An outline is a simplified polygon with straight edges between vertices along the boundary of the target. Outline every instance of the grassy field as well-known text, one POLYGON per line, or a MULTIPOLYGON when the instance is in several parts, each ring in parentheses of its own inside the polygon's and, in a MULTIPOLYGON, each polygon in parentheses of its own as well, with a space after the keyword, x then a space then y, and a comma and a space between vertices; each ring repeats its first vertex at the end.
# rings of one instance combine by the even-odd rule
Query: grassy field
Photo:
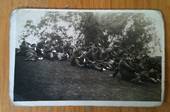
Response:
POLYGON ((31 61, 24 61, 24 57, 18 55, 16 58, 15 78, 14 91, 15 101, 28 101, 35 100, 33 101, 42 100, 119 100, 117 101, 124 100, 130 101, 132 100, 139 101, 137 100, 144 101, 144 100, 151 101, 155 101, 160 100, 161 92, 161 84, 154 84, 148 83, 144 85, 138 85, 128 82, 124 81, 120 81, 116 78, 112 78, 111 71, 102 72, 90 69, 82 68, 71 66, 68 61, 53 61, 45 60, 33 62, 31 61))

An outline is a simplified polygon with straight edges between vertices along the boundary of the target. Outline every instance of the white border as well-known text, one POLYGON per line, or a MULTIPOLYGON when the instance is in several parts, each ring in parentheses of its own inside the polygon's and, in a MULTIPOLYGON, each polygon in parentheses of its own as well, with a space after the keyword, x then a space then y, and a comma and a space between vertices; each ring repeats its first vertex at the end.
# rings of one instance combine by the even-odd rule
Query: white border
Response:
POLYGON ((164 97, 165 78, 165 33, 163 32, 162 38, 163 36, 162 43, 163 47, 162 48, 162 86, 161 101, 97 101, 93 100, 89 101, 75 101, 71 100, 61 101, 14 101, 14 76, 15 58, 15 52, 16 34, 15 30, 16 26, 16 21, 15 16, 16 12, 20 10, 24 10, 28 11, 28 10, 32 11, 36 10, 45 11, 61 11, 84 12, 106 12, 104 11, 111 12, 126 12, 139 13, 143 13, 147 11, 155 13, 159 13, 159 14, 162 19, 160 22, 162 23, 162 26, 159 27, 162 27, 164 30, 164 24, 162 15, 160 11, 158 10, 117 10, 84 10, 76 9, 78 10, 62 9, 26 9, 22 8, 24 9, 16 9, 11 13, 10 24, 10 50, 9 48, 10 59, 9 63, 10 65, 9 74, 10 72, 9 81, 9 92, 10 98, 13 104, 19 106, 123 106, 128 107, 126 106, 135 107, 150 107, 159 106, 163 103, 164 97))

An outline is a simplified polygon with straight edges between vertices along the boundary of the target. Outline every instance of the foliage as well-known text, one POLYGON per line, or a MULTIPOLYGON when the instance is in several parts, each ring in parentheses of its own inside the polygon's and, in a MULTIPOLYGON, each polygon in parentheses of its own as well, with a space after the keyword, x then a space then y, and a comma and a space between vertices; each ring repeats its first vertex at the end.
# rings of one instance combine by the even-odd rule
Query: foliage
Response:
POLYGON ((56 40, 61 40, 59 41, 64 43, 62 44, 72 43, 70 44, 76 47, 87 46, 91 43, 93 43, 104 48, 105 49, 109 47, 115 48, 113 47, 118 46, 120 50, 126 51, 123 53, 128 53, 130 50, 131 54, 132 55, 136 57, 139 55, 145 55, 149 54, 150 49, 148 44, 151 42, 155 35, 154 34, 154 27, 149 19, 145 17, 145 15, 141 13, 111 13, 87 12, 81 13, 83 12, 47 12, 41 19, 41 20, 37 25, 33 25, 33 22, 30 20, 27 21, 26 24, 24 28, 25 34, 21 35, 21 39, 29 38, 29 35, 36 36, 34 37, 39 39, 39 41, 46 40, 52 40, 50 39, 56 40))

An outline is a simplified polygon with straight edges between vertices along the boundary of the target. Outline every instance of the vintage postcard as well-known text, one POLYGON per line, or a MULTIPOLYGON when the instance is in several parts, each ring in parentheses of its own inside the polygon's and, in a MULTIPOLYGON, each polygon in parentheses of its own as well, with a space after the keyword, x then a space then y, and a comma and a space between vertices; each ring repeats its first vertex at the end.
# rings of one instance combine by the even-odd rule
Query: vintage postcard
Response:
POLYGON ((58 9, 17 9, 12 12, 10 20, 10 77, 9 92, 11 100, 15 105, 24 106, 116 106, 147 107, 158 106, 162 104, 164 96, 165 60, 164 41, 164 24, 161 12, 156 10, 80 10, 58 9))

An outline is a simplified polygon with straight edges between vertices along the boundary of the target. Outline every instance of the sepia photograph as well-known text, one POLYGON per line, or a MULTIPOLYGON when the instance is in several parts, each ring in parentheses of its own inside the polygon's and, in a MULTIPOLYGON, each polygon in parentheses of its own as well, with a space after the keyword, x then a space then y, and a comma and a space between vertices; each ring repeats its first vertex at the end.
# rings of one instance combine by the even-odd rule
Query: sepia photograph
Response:
POLYGON ((80 10, 58 9, 16 9, 11 13, 10 24, 10 85, 9 83, 10 88, 9 92, 12 102, 17 105, 32 106, 116 106, 158 106, 162 104, 164 93, 164 77, 165 65, 164 60, 165 56, 164 51, 164 24, 161 12, 156 10, 80 10))

